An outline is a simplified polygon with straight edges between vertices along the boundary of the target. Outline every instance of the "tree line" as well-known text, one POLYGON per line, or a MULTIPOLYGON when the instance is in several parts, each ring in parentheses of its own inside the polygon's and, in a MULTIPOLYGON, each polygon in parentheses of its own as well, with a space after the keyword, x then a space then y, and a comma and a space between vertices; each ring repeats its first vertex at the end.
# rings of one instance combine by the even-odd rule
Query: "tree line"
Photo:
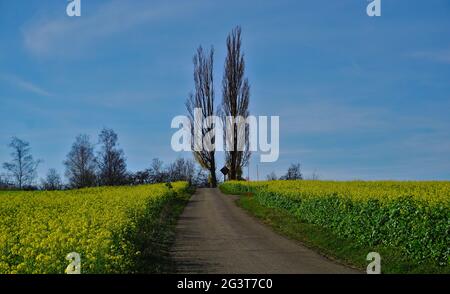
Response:
POLYGON ((111 129, 103 128, 98 137, 97 152, 94 145, 90 140, 89 136, 84 134, 77 136, 63 163, 65 167, 65 175, 68 182, 64 184, 60 175, 55 168, 49 169, 45 178, 41 179, 40 184, 36 184, 37 169, 42 160, 35 160, 31 152, 30 144, 14 136, 8 146, 11 150, 11 159, 2 165, 7 174, 0 176, 0 189, 37 190, 35 189, 50 190, 73 189, 100 186, 135 185, 181 181, 186 181, 196 186, 207 186, 209 179, 207 173, 192 160, 180 158, 167 165, 157 158, 153 159, 149 168, 142 171, 132 172, 128 171, 124 151, 118 146, 118 135, 111 129))
MULTIPOLYGON (((279 178, 277 176, 275 172, 271 172, 266 178, 268 181, 279 180, 302 180, 304 179, 303 175, 301 171, 301 165, 298 163, 294 164, 294 163, 289 166, 289 167, 285 175, 284 175, 279 178)), ((313 180, 317 180, 318 178, 317 174, 314 172, 311 179, 313 180)))
MULTIPOLYGON (((197 136, 195 129, 201 130, 202 137, 215 144, 214 124, 195 126, 195 109, 201 109, 201 122, 208 120, 212 116, 217 115, 221 118, 224 129, 224 144, 234 147, 225 152, 225 164, 229 171, 228 180, 243 180, 243 170, 249 163, 251 155, 249 148, 249 125, 241 129, 236 123, 238 118, 247 119, 250 115, 249 109, 250 101, 250 84, 245 75, 246 64, 242 47, 242 29, 238 26, 230 32, 226 40, 226 54, 221 85, 222 99, 221 103, 216 103, 215 99, 214 70, 214 47, 206 51, 200 45, 193 56, 193 65, 194 89, 189 95, 185 103, 186 108, 191 125, 191 137, 197 136), (233 119, 231 132, 227 132, 228 118, 233 119), (244 151, 237 146, 245 145, 244 151)), ((165 167, 158 159, 153 160, 149 169, 133 173, 128 172, 123 150, 118 147, 118 135, 111 129, 104 128, 100 133, 98 140, 99 149, 96 153, 88 135, 79 135, 73 144, 64 162, 68 188, 79 188, 105 185, 110 186, 130 184, 141 184, 185 180, 198 185, 208 185, 216 188, 218 182, 216 172, 218 168, 215 151, 196 148, 196 140, 192 140, 193 156, 199 167, 191 160, 179 159, 165 167)), ((32 158, 29 144, 17 138, 13 138, 9 146, 13 150, 11 154, 11 161, 3 164, 3 168, 7 171, 7 177, 0 177, 0 186, 13 186, 20 189, 31 188, 32 184, 36 177, 36 170, 41 161, 32 158)), ((41 189, 58 189, 63 187, 60 176, 55 169, 50 169, 45 179, 42 180, 41 189)), ((303 179, 299 166, 294 165, 289 168, 288 173, 280 179, 303 179)), ((276 179, 276 175, 272 174, 267 178, 276 179)))
MULTIPOLYGON (((212 185, 210 176, 205 168, 197 165, 194 160, 179 158, 173 162, 166 165, 159 158, 154 158, 147 169, 135 172, 127 171, 126 158, 123 150, 118 147, 118 136, 112 129, 104 128, 99 135, 98 143, 99 149, 95 153, 95 146, 90 140, 89 135, 81 135, 77 136, 63 163, 65 167, 65 175, 68 181, 64 184, 59 173, 53 168, 49 169, 45 177, 40 180, 40 184, 35 183, 37 176, 37 169, 42 160, 35 160, 31 152, 30 144, 14 136, 9 144, 11 151, 11 160, 2 164, 6 174, 0 176, 0 189, 40 190, 51 190, 74 189, 99 186, 137 185, 186 181, 197 187, 207 187, 212 185)), ((300 164, 292 164, 288 169, 286 174, 279 178, 273 172, 267 176, 267 180, 303 180, 300 164)), ((314 172, 312 179, 317 181, 318 177, 314 172)))

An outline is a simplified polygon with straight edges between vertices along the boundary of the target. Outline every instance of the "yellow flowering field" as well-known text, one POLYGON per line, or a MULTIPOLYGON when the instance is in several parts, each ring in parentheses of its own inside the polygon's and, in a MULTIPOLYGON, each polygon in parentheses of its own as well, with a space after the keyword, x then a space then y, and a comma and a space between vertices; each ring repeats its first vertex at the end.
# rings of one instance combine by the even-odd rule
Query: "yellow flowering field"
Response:
POLYGON ((450 266, 450 182, 414 182, 378 181, 367 182, 361 181, 344 182, 326 181, 281 181, 247 182, 230 181, 222 184, 221 189, 226 192, 233 193, 242 193, 251 192, 259 203, 272 208, 283 209, 296 216, 301 221, 319 225, 331 230, 338 235, 368 246, 384 245, 396 248, 404 254, 420 263, 425 262, 446 266, 450 266))
POLYGON ((362 201, 371 199, 375 199, 385 203, 403 197, 411 197, 415 200, 425 202, 431 205, 436 204, 448 204, 450 201, 450 182, 416 182, 412 181, 408 182, 388 181, 352 181, 348 182, 328 181, 272 181, 250 182, 227 182, 225 185, 240 186, 243 192, 248 191, 252 191, 259 188, 263 188, 267 191, 274 192, 285 197, 303 198, 336 196, 357 201, 362 201))
POLYGON ((76 252, 81 255, 82 273, 115 273, 132 272, 134 260, 141 254, 136 247, 133 239, 143 221, 148 223, 159 218, 161 211, 165 204, 172 200, 177 192, 181 192, 187 188, 187 183, 180 182, 172 184, 173 189, 163 184, 128 187, 105 187, 66 191, 54 191, 21 192, 23 191, 0 192, 0 273, 56 273, 63 274, 69 263, 65 258, 68 253, 76 252))

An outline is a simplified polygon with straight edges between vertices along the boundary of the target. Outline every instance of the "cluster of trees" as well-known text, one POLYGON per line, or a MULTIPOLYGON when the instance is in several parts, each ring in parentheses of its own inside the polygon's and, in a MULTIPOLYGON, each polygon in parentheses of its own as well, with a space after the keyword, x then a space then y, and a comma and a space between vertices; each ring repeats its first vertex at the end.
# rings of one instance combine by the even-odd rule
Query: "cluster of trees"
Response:
POLYGON ((7 179, 2 175, 0 175, 0 190, 3 190, 11 188, 11 186, 7 179))
POLYGON ((134 173, 127 171, 126 159, 123 150, 118 147, 118 135, 111 129, 104 128, 99 135, 98 142, 99 150, 95 152, 95 146, 86 134, 77 136, 64 162, 65 168, 65 173, 68 183, 64 184, 56 169, 50 169, 40 185, 34 184, 37 177, 37 168, 42 160, 36 160, 32 157, 30 144, 18 138, 14 137, 9 145, 11 149, 11 160, 3 164, 6 174, 0 177, 0 189, 10 189, 33 190, 39 189, 48 190, 73 189, 97 186, 135 185, 179 181, 187 181, 194 185, 201 186, 208 186, 209 178, 205 171, 197 166, 194 161, 181 158, 166 166, 158 159, 153 160, 149 169, 134 173))
MULTIPOLYGON (((216 109, 213 69, 214 65, 214 49, 212 48, 206 53, 200 45, 193 59, 194 67, 194 92, 189 95, 186 105, 191 124, 191 137, 196 138, 195 127, 194 110, 201 109, 201 122, 206 121, 209 117, 219 114, 222 119, 224 128, 224 143, 234 147, 225 152, 225 162, 230 172, 228 176, 230 180, 242 179, 243 168, 248 165, 251 154, 249 150, 249 130, 247 125, 243 131, 234 122, 232 132, 226 132, 227 123, 226 118, 230 117, 235 120, 239 117, 245 119, 249 117, 250 88, 249 82, 245 75, 245 62, 242 48, 241 27, 236 27, 228 36, 226 41, 227 50, 222 81, 222 101, 216 109), (245 152, 237 144, 245 144, 245 152)), ((195 147, 196 140, 192 140, 194 157, 201 167, 209 171, 211 186, 215 187, 217 184, 215 151, 195 147)), ((208 128, 203 125, 196 127, 202 131, 202 137, 215 144, 214 123, 213 121, 208 128)))
MULTIPOLYGON (((298 164, 291 164, 286 173, 286 174, 279 178, 277 176, 274 171, 267 176, 267 181, 277 180, 304 180, 303 175, 301 171, 301 165, 297 163, 298 164)), ((318 179, 315 177, 317 177, 316 173, 313 174, 314 179, 318 179)))
MULTIPOLYGON (((243 179, 243 168, 249 164, 251 153, 249 149, 249 127, 240 128, 236 122, 239 118, 245 120, 249 117, 250 87, 249 81, 245 76, 245 63, 242 45, 241 29, 238 25, 228 36, 226 41, 227 53, 225 60, 222 82, 222 102, 216 106, 213 68, 214 70, 214 49, 212 48, 206 53, 200 45, 193 59, 194 67, 194 90, 189 96, 186 102, 186 107, 191 123, 191 134, 193 138, 197 136, 196 129, 200 129, 202 137, 215 144, 214 122, 210 123, 209 127, 204 125, 196 126, 195 109, 201 109, 201 117, 200 122, 206 121, 212 116, 217 114, 221 117, 224 130, 224 144, 234 147, 225 150, 225 164, 229 171, 228 179, 233 180, 243 179), (228 118, 233 118, 232 131, 228 132, 229 123, 228 118), (245 148, 241 149, 242 143, 245 148)), ((123 150, 118 147, 118 136, 113 130, 104 128, 100 133, 98 143, 101 149, 95 153, 95 145, 91 143, 88 135, 79 135, 73 144, 64 162, 66 171, 65 175, 68 180, 68 188, 79 188, 104 185, 110 186, 132 184, 154 183, 184 180, 200 186, 209 185, 213 187, 217 187, 216 164, 215 151, 195 147, 197 140, 192 140, 193 155, 200 168, 191 160, 179 159, 166 166, 158 159, 153 160, 149 169, 133 173, 127 172, 126 161, 123 150)), ((2 164, 8 175, 9 182, 0 176, 0 188, 13 186, 22 189, 31 186, 36 177, 36 169, 40 162, 32 157, 29 143, 14 137, 10 145, 13 151, 11 155, 12 161, 2 164)), ((63 188, 62 179, 54 168, 49 170, 41 185, 42 189, 54 190, 63 188)), ((290 167, 286 175, 280 178, 287 180, 303 179, 299 164, 290 167)), ((276 174, 272 173, 267 179, 277 179, 276 174)))
MULTIPOLYGON (((29 143, 14 137, 9 145, 12 150, 11 154, 11 161, 3 163, 3 167, 7 172, 6 176, 0 174, 0 189, 10 189, 35 190, 39 188, 45 190, 52 190, 71 189, 98 186, 136 185, 160 183, 179 181, 186 181, 197 187, 208 187, 212 182, 211 175, 207 173, 204 167, 199 166, 192 160, 180 158, 171 163, 166 165, 158 158, 153 159, 148 169, 133 173, 127 171, 126 159, 123 150, 118 147, 118 135, 111 129, 104 128, 100 133, 98 143, 100 147, 96 154, 94 151, 95 147, 90 141, 88 135, 81 135, 77 136, 64 162, 68 183, 64 184, 56 169, 49 169, 48 173, 39 186, 33 185, 37 175, 36 170, 41 161, 33 158, 29 143)), ((284 175, 280 178, 273 172, 267 176, 267 180, 304 180, 300 164, 292 164, 284 175)), ((314 172, 312 180, 318 179, 318 175, 314 172)))
POLYGON ((179 181, 186 181, 195 186, 200 187, 207 187, 210 181, 208 175, 203 168, 197 166, 193 160, 188 160, 183 158, 179 158, 165 167, 161 160, 154 158, 149 168, 143 171, 139 171, 131 175, 130 183, 135 185, 159 183, 179 181))
POLYGON ((100 150, 95 155, 94 150, 94 146, 90 141, 88 135, 78 135, 64 162, 66 169, 66 176, 69 181, 70 188, 78 188, 89 187, 98 185, 103 186, 114 186, 126 184, 128 176, 127 171, 126 161, 123 150, 118 147, 118 135, 111 129, 104 129, 100 132, 99 137, 100 150))
POLYGON ((166 166, 158 159, 154 159, 151 164, 150 168, 135 173, 127 172, 126 160, 122 149, 118 148, 118 136, 112 129, 103 129, 99 136, 100 151, 94 154, 94 146, 89 141, 89 137, 85 135, 78 136, 64 163, 66 167, 66 174, 71 188, 78 188, 96 186, 106 186, 129 185, 148 184, 179 181, 187 181, 192 184, 203 186, 205 181, 205 176, 204 172, 196 167, 194 161, 181 158, 166 166))

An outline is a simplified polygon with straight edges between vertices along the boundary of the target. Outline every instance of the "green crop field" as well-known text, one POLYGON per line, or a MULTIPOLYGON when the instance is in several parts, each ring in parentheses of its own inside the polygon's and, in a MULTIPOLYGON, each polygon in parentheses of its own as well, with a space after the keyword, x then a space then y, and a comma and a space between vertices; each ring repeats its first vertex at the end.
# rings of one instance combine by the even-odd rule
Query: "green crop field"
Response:
POLYGON ((371 247, 382 246, 393 248, 402 255, 418 264, 425 263, 431 263, 438 267, 448 267, 450 263, 450 182, 397 182, 391 181, 375 182, 291 181, 246 182, 231 181, 222 185, 221 189, 226 192, 235 194, 252 193, 254 200, 265 207, 283 210, 294 216, 301 222, 312 224, 325 228, 338 236, 359 244, 371 247))

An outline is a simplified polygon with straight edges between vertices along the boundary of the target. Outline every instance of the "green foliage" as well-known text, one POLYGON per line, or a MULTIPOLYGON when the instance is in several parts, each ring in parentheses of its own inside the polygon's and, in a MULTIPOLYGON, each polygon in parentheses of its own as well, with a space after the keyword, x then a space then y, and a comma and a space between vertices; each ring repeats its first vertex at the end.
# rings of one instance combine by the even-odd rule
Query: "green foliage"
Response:
POLYGON ((226 182, 221 188, 227 192, 242 193, 252 192, 258 202, 267 207, 283 209, 294 215, 303 222, 319 225, 330 230, 338 236, 350 239, 358 244, 373 246, 381 245, 395 248, 405 255, 419 263, 426 262, 433 262, 442 266, 448 266, 450 262, 450 207, 449 203, 450 189, 450 183, 446 182, 333 182, 309 181, 290 181, 284 182, 274 181, 270 182, 247 183, 241 182, 226 182))

